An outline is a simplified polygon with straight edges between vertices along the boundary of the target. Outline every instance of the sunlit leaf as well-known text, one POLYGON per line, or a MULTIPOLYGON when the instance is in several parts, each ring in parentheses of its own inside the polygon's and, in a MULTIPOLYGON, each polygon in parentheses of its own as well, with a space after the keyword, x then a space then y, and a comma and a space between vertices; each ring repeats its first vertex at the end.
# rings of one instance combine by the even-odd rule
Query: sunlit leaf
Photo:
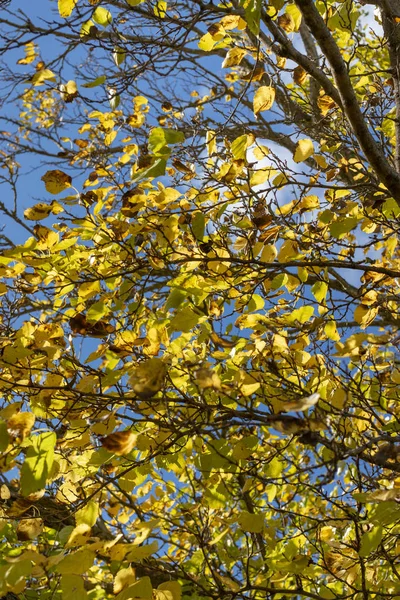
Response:
POLYGON ((256 91, 254 95, 253 104, 253 111, 256 116, 260 112, 268 110, 272 107, 275 99, 275 89, 271 86, 260 86, 256 91))

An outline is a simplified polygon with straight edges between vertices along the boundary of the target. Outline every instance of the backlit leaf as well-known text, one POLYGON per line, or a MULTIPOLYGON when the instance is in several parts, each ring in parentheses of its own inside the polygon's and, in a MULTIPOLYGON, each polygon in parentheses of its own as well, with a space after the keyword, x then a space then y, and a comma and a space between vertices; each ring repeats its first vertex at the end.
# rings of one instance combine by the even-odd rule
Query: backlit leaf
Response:
POLYGON ((259 112, 269 110, 272 106, 274 102, 275 96, 275 89, 271 86, 260 86, 256 91, 254 95, 253 104, 253 111, 256 116, 259 112))

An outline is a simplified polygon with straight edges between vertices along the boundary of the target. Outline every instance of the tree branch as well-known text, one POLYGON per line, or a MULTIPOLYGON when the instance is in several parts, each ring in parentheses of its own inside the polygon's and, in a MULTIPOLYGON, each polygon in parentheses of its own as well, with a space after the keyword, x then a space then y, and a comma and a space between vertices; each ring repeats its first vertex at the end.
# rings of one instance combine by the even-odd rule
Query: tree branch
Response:
POLYGON ((301 11, 306 24, 312 32, 328 61, 339 93, 344 112, 366 158, 383 184, 386 186, 393 198, 400 202, 400 175, 389 163, 383 152, 379 148, 368 128, 363 116, 349 76, 347 66, 333 37, 317 9, 313 0, 296 0, 297 5, 301 11))

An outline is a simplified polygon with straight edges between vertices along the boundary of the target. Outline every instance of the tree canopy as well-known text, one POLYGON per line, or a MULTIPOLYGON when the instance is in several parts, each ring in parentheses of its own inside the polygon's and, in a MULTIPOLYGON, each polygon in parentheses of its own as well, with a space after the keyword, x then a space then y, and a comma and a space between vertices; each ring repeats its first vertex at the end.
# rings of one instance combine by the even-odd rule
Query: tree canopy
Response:
POLYGON ((382 600, 400 597, 400 332, 400 6, 398 0, 209 0, 43 0, 36 2, 2 1, 0 19, 1 60, 0 125, 0 275, 0 597, 50 600, 222 600, 382 600))

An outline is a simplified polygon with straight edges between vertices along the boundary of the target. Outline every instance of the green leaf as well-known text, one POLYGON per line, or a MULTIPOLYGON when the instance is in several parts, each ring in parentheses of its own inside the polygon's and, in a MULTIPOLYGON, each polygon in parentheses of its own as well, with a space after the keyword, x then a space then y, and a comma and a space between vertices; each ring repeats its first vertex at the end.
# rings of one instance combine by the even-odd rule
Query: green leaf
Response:
POLYGON ((384 526, 400 521, 400 507, 397 502, 391 501, 383 501, 378 504, 373 506, 368 512, 369 521, 375 524, 384 526))
POLYGON ((187 292, 183 290, 178 288, 174 288, 170 293, 167 300, 165 307, 166 310, 177 308, 180 306, 187 296, 188 294, 187 292))
POLYGON ((286 273, 282 273, 280 274, 275 276, 272 281, 271 284, 271 289, 274 290, 278 289, 282 287, 288 282, 289 278, 287 274, 286 273))
POLYGON ((83 578, 80 575, 71 574, 67 575, 62 575, 61 582, 62 600, 87 600, 88 596, 87 591, 85 590, 83 578))
POLYGON ((31 439, 31 444, 28 448, 25 460, 21 470, 21 489, 22 495, 27 496, 44 488, 50 475, 53 464, 54 456, 54 450, 56 442, 56 434, 52 432, 45 432, 38 435, 34 435, 31 439))
POLYGON ((264 516, 259 514, 253 514, 246 511, 242 511, 238 517, 238 522, 242 530, 246 532, 253 533, 261 533, 264 527, 264 516))
POLYGON ((176 314, 171 321, 170 326, 171 332, 178 331, 184 332, 188 332, 198 324, 200 316, 188 307, 185 307, 176 314))
POLYGON ((241 0, 240 4, 245 6, 245 20, 251 33, 258 35, 260 28, 261 10, 262 4, 262 0, 241 0))
POLYGON ((10 438, 7 429, 7 425, 5 421, 1 419, 0 420, 0 452, 4 452, 7 448, 10 442, 10 438))
POLYGON ((375 526, 369 531, 364 533, 361 538, 360 544, 360 548, 359 553, 360 557, 367 557, 378 548, 382 540, 383 534, 383 530, 381 526, 375 526))
POLYGON ((103 75, 96 78, 96 79, 88 83, 84 84, 82 84, 82 87, 87 88, 93 88, 103 84, 106 80, 106 77, 107 76, 103 75))
POLYGON ((390 219, 397 218, 400 214, 400 207, 398 203, 392 198, 387 199, 382 206, 382 212, 384 216, 390 219))
POLYGON ((106 305, 104 300, 99 300, 90 306, 87 312, 86 317, 89 322, 96 322, 98 321, 109 312, 108 308, 106 305))
POLYGON ((66 556, 55 567, 56 572, 62 575, 68 575, 83 574, 92 567, 95 557, 95 552, 85 547, 66 556))
POLYGON ((152 178, 164 175, 166 167, 166 159, 160 158, 155 161, 153 165, 143 171, 140 171, 133 175, 132 180, 133 181, 137 182, 147 178, 152 178))
POLYGON ((202 241, 204 236, 205 228, 205 219, 204 215, 201 211, 197 211, 194 215, 191 225, 192 230, 197 240, 202 241))
POLYGON ((273 458, 268 464, 266 475, 271 479, 275 479, 279 478, 282 473, 283 467, 284 466, 282 461, 281 461, 277 458, 273 458))
POLYGON ((173 129, 165 129, 158 127, 152 129, 149 136, 148 143, 149 150, 154 154, 160 153, 166 145, 171 144, 175 144, 183 142, 185 139, 184 133, 173 129))
POLYGON ((345 235, 356 227, 358 223, 358 219, 355 217, 347 217, 338 220, 332 223, 329 227, 330 234, 337 239, 342 239, 345 235))

